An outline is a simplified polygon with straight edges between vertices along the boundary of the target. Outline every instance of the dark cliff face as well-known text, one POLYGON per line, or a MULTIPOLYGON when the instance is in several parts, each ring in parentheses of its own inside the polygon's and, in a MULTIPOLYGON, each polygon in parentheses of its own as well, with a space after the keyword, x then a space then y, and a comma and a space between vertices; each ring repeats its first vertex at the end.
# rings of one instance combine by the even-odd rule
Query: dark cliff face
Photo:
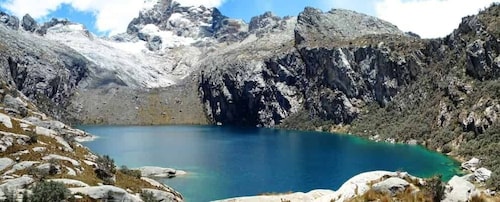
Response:
MULTIPOLYGON (((356 47, 357 46, 346 46, 340 47, 330 46, 306 47, 305 44, 311 44, 330 30, 339 19, 354 18, 361 22, 369 21, 384 28, 379 32, 397 36, 404 35, 392 25, 361 14, 341 10, 324 13, 308 7, 299 17, 294 28, 295 36, 287 36, 291 39, 275 44, 278 50, 272 54, 262 53, 267 47, 252 46, 260 57, 250 57, 237 61, 217 62, 214 69, 205 71, 201 80, 201 89, 208 112, 215 123, 226 124, 270 126, 278 125, 291 114, 305 109, 313 117, 348 124, 356 117, 364 104, 375 101, 384 106, 396 95, 399 88, 411 82, 418 74, 421 61, 415 56, 394 55, 385 45, 356 47)), ((268 35, 260 35, 267 32, 254 32, 257 36, 270 37, 274 34, 280 36, 290 34, 284 27, 288 21, 273 16, 268 13, 254 18, 250 24, 251 30, 268 27, 276 28, 268 35)), ((373 27, 361 23, 352 27, 338 27, 338 33, 349 33, 355 31, 360 36, 373 33, 373 27)), ((331 40, 345 40, 352 38, 338 35, 331 40)), ((230 57, 239 53, 229 53, 230 57)))
POLYGON ((77 87, 83 84, 87 78, 89 66, 92 64, 82 56, 67 47, 56 44, 48 43, 44 43, 34 38, 24 36, 15 31, 0 27, 0 32, 2 36, 2 41, 0 41, 0 66, 4 67, 0 75, 1 79, 16 87, 21 92, 33 101, 43 111, 53 116, 58 119, 62 119, 66 118, 65 107, 69 98, 77 87))

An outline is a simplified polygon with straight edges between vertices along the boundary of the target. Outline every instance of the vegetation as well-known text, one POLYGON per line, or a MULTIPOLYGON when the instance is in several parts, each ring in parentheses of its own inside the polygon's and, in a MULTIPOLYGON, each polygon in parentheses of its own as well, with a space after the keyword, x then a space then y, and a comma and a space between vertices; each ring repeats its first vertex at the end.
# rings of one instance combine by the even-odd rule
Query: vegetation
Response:
POLYGON ((63 183, 48 181, 44 182, 41 182, 32 188, 32 193, 30 197, 29 195, 29 201, 34 202, 49 202, 62 201, 70 198, 71 194, 69 190, 67 189, 63 183))
POLYGON ((97 168, 94 170, 98 178, 102 179, 104 183, 110 185, 114 185, 114 180, 111 178, 113 178, 115 173, 116 173, 116 168, 113 159, 107 155, 102 155, 104 156, 99 156, 97 160, 96 159, 97 168))
POLYGON ((120 172, 122 173, 129 176, 139 179, 142 177, 141 172, 142 171, 136 170, 132 170, 127 167, 128 166, 123 165, 122 167, 121 165, 120 172))
POLYGON ((151 192, 147 191, 143 191, 140 196, 141 196, 141 199, 145 202, 155 202, 158 200, 153 196, 155 195, 151 192))

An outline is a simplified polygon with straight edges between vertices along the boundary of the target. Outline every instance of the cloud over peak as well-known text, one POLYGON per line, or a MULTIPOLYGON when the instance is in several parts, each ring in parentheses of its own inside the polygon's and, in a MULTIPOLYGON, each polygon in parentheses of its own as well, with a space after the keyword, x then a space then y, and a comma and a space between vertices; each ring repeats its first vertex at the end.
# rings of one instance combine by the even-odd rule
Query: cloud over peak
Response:
POLYGON ((390 22, 398 26, 401 30, 414 32, 425 38, 430 38, 443 37, 451 33, 454 29, 458 27, 462 17, 469 15, 477 14, 480 10, 492 4, 496 0, 383 0, 375 3, 376 16, 390 22))

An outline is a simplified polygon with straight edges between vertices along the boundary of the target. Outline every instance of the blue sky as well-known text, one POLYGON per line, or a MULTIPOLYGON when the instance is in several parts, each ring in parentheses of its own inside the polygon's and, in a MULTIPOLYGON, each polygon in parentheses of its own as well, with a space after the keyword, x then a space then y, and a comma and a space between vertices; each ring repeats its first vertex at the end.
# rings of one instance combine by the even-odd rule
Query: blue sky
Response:
MULTIPOLYGON (((450 33, 457 27, 463 16, 475 14, 481 9, 499 0, 176 0, 185 5, 204 5, 210 7, 218 7, 224 15, 234 18, 239 18, 248 22, 251 17, 262 14, 266 11, 271 11, 279 16, 291 15, 296 16, 307 6, 318 8, 324 11, 328 11, 332 8, 341 8, 353 10, 381 18, 394 24, 404 31, 412 31, 426 38, 442 37, 450 33)), ((118 34, 125 31, 128 24, 138 13, 143 6, 144 1, 157 1, 155 0, 48 0, 44 1, 36 0, 0 0, 0 10, 22 17, 25 13, 29 13, 40 22, 46 21, 53 17, 62 18, 67 18, 72 21, 84 24, 89 30, 98 35, 118 34)))
POLYGON ((327 11, 334 7, 342 7, 347 9, 356 10, 356 11, 371 15, 375 15, 375 11, 372 5, 373 1, 362 0, 340 1, 330 1, 333 3, 327 3, 327 1, 317 0, 256 0, 252 1, 234 0, 229 0, 222 4, 219 8, 224 15, 234 18, 240 18, 248 22, 253 16, 259 15, 267 11, 271 11, 275 14, 282 17, 287 15, 296 16, 307 6, 323 9, 323 11, 327 11))

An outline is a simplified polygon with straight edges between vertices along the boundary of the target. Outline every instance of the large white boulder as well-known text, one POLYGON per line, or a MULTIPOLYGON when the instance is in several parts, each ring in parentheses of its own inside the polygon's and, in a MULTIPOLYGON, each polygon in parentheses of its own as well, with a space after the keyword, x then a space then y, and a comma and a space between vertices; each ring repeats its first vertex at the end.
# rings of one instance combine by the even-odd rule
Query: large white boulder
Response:
POLYGON ((172 193, 165 191, 158 190, 154 189, 142 189, 143 192, 147 192, 152 193, 156 201, 181 201, 181 198, 177 196, 176 196, 172 193))
POLYGON ((130 194, 125 190, 118 187, 108 185, 104 185, 102 186, 85 187, 79 188, 69 188, 72 194, 80 193, 88 196, 93 199, 99 200, 100 199, 107 199, 111 197, 116 201, 133 202, 142 202, 141 198, 138 196, 130 194))
POLYGON ((76 160, 72 159, 68 157, 63 156, 54 154, 49 154, 51 155, 48 155, 42 158, 44 160, 48 160, 46 161, 54 159, 55 160, 61 160, 70 162, 73 166, 80 166, 80 162, 79 162, 76 160))
POLYGON ((481 182, 485 182, 491 177, 492 171, 489 170, 483 167, 474 171, 474 176, 476 181, 481 182))
POLYGON ((470 182, 460 177, 456 176, 454 176, 448 183, 445 192, 445 198, 441 201, 446 202, 469 201, 469 199, 473 196, 478 194, 474 185, 470 182))
POLYGON ((6 158, 0 158, 0 172, 12 165, 14 164, 14 161, 12 159, 8 158, 4 157, 6 158))
POLYGON ((22 176, 22 177, 11 179, 4 180, 2 184, 0 186, 0 190, 7 190, 11 191, 14 190, 21 189, 34 182, 34 180, 30 177, 26 176, 22 176))
POLYGON ((140 171, 142 176, 145 177, 155 177, 162 178, 169 177, 173 177, 186 174, 186 172, 180 170, 176 170, 171 168, 166 168, 150 166, 145 166, 135 169, 140 171))
POLYGON ((67 185, 79 187, 89 187, 89 185, 83 182, 77 180, 69 179, 51 179, 47 181, 59 182, 64 184, 67 185))
POLYGON ((400 178, 396 177, 392 177, 382 181, 374 184, 373 186, 373 190, 379 192, 384 193, 388 193, 394 196, 399 193, 403 192, 410 184, 406 181, 400 178))
POLYGON ((463 163, 461 165, 462 168, 468 170, 475 171, 479 165, 480 164, 480 160, 479 159, 474 157, 475 158, 470 159, 470 160, 463 163))
POLYGON ((24 162, 20 162, 12 166, 12 168, 4 173, 6 175, 8 175, 16 172, 17 171, 24 170, 28 168, 33 166, 34 165, 40 163, 36 161, 22 161, 24 162))
POLYGON ((0 113, 0 123, 1 123, 7 128, 13 128, 13 127, 10 116, 6 115, 7 114, 0 113))

